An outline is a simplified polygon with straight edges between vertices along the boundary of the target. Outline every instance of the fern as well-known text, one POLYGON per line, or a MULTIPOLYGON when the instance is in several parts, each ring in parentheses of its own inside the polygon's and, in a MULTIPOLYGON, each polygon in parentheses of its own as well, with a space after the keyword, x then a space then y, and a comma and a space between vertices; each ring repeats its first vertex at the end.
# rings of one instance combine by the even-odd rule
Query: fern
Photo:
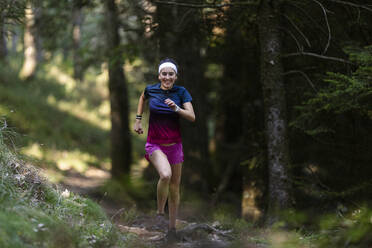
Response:
POLYGON ((328 72, 324 81, 326 86, 322 88, 314 95, 295 108, 299 113, 297 117, 291 124, 291 126, 297 128, 310 135, 315 135, 323 133, 333 132, 333 122, 338 115, 349 114, 358 115, 362 117, 370 118, 372 106, 372 46, 361 49, 353 48, 347 48, 346 51, 349 52, 350 59, 354 61, 358 66, 356 70, 349 75, 338 73, 328 72))

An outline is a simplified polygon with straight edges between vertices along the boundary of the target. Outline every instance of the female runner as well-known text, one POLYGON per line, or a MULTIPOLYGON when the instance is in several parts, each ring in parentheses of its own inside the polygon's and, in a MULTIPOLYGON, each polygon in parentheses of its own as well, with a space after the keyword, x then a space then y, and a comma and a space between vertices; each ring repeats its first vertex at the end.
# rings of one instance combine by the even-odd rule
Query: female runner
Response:
POLYGON ((181 136, 180 130, 179 117, 183 117, 187 120, 194 122, 195 116, 192 104, 192 98, 188 91, 182 86, 175 85, 178 69, 176 63, 171 59, 165 59, 160 62, 158 69, 158 78, 160 82, 146 87, 139 100, 134 130, 139 134, 143 134, 142 123, 141 123, 144 104, 148 101, 150 112, 148 134, 145 149, 146 153, 145 157, 154 165, 159 175, 159 180, 157 186, 157 214, 159 217, 164 216, 165 205, 168 198, 169 220, 168 238, 172 239, 176 239, 176 219, 178 211, 180 196, 179 190, 181 178, 182 164, 184 160, 181 136))

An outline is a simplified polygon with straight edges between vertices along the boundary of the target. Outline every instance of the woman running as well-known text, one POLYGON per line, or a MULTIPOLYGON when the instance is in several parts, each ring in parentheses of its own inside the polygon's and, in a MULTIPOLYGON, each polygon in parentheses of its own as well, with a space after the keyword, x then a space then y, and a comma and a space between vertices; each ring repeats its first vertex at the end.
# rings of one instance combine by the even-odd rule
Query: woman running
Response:
POLYGON ((192 104, 192 98, 188 91, 182 86, 174 85, 177 78, 177 65, 173 60, 168 58, 160 62, 158 69, 158 78, 160 82, 146 87, 139 100, 134 130, 139 134, 143 133, 142 125, 141 123, 144 104, 148 99, 150 112, 148 134, 145 149, 146 153, 145 157, 154 165, 159 175, 159 180, 157 186, 157 214, 159 217, 164 216, 165 205, 168 198, 169 220, 168 238, 172 239, 176 239, 176 220, 180 197, 179 189, 181 179, 182 163, 184 159, 180 129, 179 118, 180 116, 190 121, 195 122, 195 116, 192 104))

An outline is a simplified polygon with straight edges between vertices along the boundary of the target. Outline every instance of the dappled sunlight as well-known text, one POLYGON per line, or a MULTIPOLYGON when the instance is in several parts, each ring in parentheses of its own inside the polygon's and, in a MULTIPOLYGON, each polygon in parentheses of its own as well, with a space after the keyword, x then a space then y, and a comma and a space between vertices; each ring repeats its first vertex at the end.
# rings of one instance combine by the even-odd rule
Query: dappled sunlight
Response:
POLYGON ((55 153, 54 156, 56 158, 57 166, 59 169, 64 171, 67 170, 73 169, 81 173, 87 170, 90 164, 94 164, 98 162, 96 158, 88 153, 84 153, 78 150, 74 150, 76 151, 60 151, 55 153))
POLYGON ((73 100, 69 99, 64 100, 58 99, 53 95, 48 95, 47 100, 48 104, 64 112, 69 113, 78 118, 105 130, 109 130, 111 126, 109 115, 110 115, 110 105, 108 97, 108 91, 107 87, 108 73, 106 64, 102 64, 102 72, 94 77, 89 76, 89 82, 78 82, 70 75, 59 68, 58 63, 48 65, 49 68, 46 75, 48 77, 55 80, 63 86, 64 84, 67 94, 77 99, 73 100), (95 94, 99 94, 98 97, 100 97, 98 106, 93 109, 89 100, 95 94), (91 85, 96 85, 95 88, 91 88, 91 85))
POLYGON ((110 173, 106 170, 104 170, 96 168, 89 168, 83 173, 84 175, 85 176, 91 178, 96 178, 109 179, 110 177, 110 173))
POLYGON ((59 68, 57 64, 50 64, 49 67, 49 69, 45 71, 47 72, 46 77, 50 79, 55 79, 60 83, 65 86, 68 93, 72 91, 73 91, 76 86, 76 82, 71 76, 59 69, 59 68))
POLYGON ((143 173, 145 169, 149 166, 149 162, 144 158, 140 159, 136 162, 137 163, 132 164, 131 173, 131 178, 137 179, 142 178, 143 173))
POLYGON ((262 193, 259 189, 255 184, 255 182, 251 182, 250 184, 245 184, 243 187, 242 198, 241 213, 244 218, 251 221, 255 222, 259 220, 262 216, 262 212, 259 207, 257 201, 258 198, 262 196, 262 193))
POLYGON ((21 153, 26 155, 30 157, 32 157, 38 159, 42 159, 43 157, 43 152, 41 148, 41 145, 37 143, 34 143, 29 145, 25 147, 24 146, 21 150, 21 153))
POLYGON ((48 179, 51 183, 60 183, 64 178, 64 176, 61 171, 59 171, 55 169, 49 168, 44 168, 46 169, 42 169, 41 172, 42 176, 43 176, 48 179))
MULTIPOLYGON (((88 168, 93 165, 98 166, 105 169, 109 169, 109 161, 102 162, 95 156, 88 153, 77 150, 71 150, 73 151, 51 149, 43 146, 42 144, 34 143, 26 146, 21 149, 21 154, 27 155, 28 157, 39 160, 43 160, 56 165, 56 169, 63 171, 72 170, 76 171, 80 173, 85 173, 92 169, 88 168)), ((88 172, 92 174, 92 171, 88 172)))
POLYGON ((36 81, 32 81, 26 85, 15 77, 14 81, 11 73, 5 77, 9 80, 8 84, 1 85, 0 97, 3 102, 0 106, 0 114, 5 116, 10 126, 16 127, 16 131, 24 135, 19 153, 26 156, 34 163, 38 163, 43 170, 44 175, 52 182, 60 182, 64 180, 67 172, 72 171, 79 173, 84 173, 91 167, 101 168, 107 171, 111 168, 108 149, 108 131, 110 127, 109 113, 110 109, 108 98, 107 80, 107 72, 104 71, 100 74, 92 73, 87 81, 77 83, 65 70, 65 68, 56 57, 54 63, 46 64, 43 68, 43 73, 39 73, 36 81))
POLYGON ((295 232, 279 231, 268 231, 267 236, 268 240, 271 245, 270 247, 277 248, 308 248, 315 247, 307 240, 308 238, 301 235, 295 232))
POLYGON ((88 104, 86 99, 82 99, 79 103, 69 101, 65 101, 61 100, 57 101, 53 95, 48 95, 47 102, 51 105, 57 108, 58 110, 69 113, 76 117, 104 130, 109 130, 111 126, 110 119, 108 118, 110 109, 108 101, 103 102, 97 110, 88 110, 88 104))
MULTIPOLYGON (((138 93, 142 92, 144 89, 146 85, 145 81, 147 81, 144 75, 147 74, 151 73, 151 69, 147 64, 146 66, 145 61, 139 58, 137 58, 132 61, 130 61, 126 60, 124 64, 124 69, 123 67, 125 73, 128 85, 131 89, 131 91, 135 90, 138 93)), ((138 99, 139 95, 137 96, 136 94, 135 98, 131 98, 131 100, 135 100, 135 103, 138 99)))
POLYGON ((309 164, 305 170, 308 170, 309 173, 319 173, 319 166, 314 164, 309 164))
POLYGON ((95 79, 96 83, 100 85, 105 85, 106 87, 109 77, 108 73, 107 64, 105 63, 103 63, 101 67, 101 69, 102 73, 95 77, 95 79))
POLYGON ((88 191, 91 189, 95 189, 101 186, 104 182, 110 178, 110 173, 107 171, 101 169, 93 168, 89 168, 83 173, 82 174, 70 172, 68 177, 67 177, 63 180, 63 184, 68 186, 71 188, 76 189, 73 191, 82 191, 79 193, 85 193, 83 192, 88 191))
POLYGON ((47 178, 49 182, 56 183, 62 183, 67 186, 84 189, 85 188, 93 188, 101 186, 106 180, 110 179, 111 176, 108 170, 104 169, 97 168, 93 168, 89 167, 85 171, 81 173, 77 172, 74 168, 72 168, 66 171, 62 171, 57 169, 48 168, 41 170, 42 175, 47 178))

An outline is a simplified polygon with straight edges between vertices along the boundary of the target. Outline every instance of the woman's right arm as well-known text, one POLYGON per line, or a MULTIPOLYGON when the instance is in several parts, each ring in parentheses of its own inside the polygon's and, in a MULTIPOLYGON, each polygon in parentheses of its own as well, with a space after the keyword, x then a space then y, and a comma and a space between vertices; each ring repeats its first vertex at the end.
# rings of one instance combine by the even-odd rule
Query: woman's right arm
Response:
POLYGON ((137 109, 137 113, 135 122, 134 127, 134 131, 138 133, 139 134, 143 134, 142 124, 141 122, 143 111, 145 101, 144 92, 142 92, 141 96, 140 96, 137 109), (141 116, 141 118, 138 118, 138 116, 141 116))

